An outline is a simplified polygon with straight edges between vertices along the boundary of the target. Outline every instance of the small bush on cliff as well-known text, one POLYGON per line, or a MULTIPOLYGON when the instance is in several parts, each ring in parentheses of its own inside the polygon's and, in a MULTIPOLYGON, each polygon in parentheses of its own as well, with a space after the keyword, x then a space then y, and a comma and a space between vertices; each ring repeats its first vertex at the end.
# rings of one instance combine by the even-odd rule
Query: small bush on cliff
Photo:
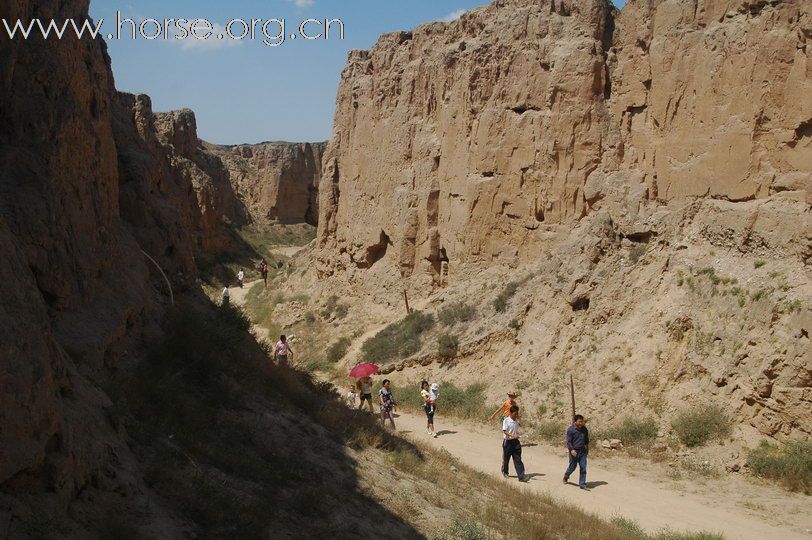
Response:
POLYGON ((368 362, 380 363, 399 358, 404 358, 420 351, 422 335, 433 327, 435 323, 433 316, 419 311, 414 311, 401 321, 391 324, 373 337, 363 343, 361 351, 363 361, 368 362))
POLYGON ((352 342, 350 338, 346 337, 342 337, 327 348, 326 357, 327 362, 332 363, 338 362, 342 358, 345 356, 352 342))
POLYGON ((475 318, 476 312, 474 307, 463 302, 455 302, 441 309, 439 313, 439 321, 445 326, 452 326, 460 322, 470 322, 475 318))
POLYGON ((627 417, 619 424, 608 429, 604 432, 596 433, 595 440, 599 438, 604 439, 620 439, 625 445, 644 444, 650 443, 657 437, 658 431, 657 421, 652 418, 641 418, 627 417))
POLYGON ((806 440, 791 441, 781 446, 764 441, 756 448, 749 453, 747 460, 748 465, 755 474, 762 477, 779 481, 792 491, 799 491, 808 495, 812 493, 812 441, 806 440))
POLYGON ((721 439, 730 435, 732 427, 732 422, 725 412, 719 407, 715 405, 699 406, 681 411, 672 422, 673 428, 682 443, 689 447, 701 446, 714 439, 721 439))
POLYGON ((497 312, 501 313, 506 310, 508 302, 516 293, 519 287, 519 282, 513 281, 506 285, 502 292, 501 292, 493 302, 494 308, 497 312))
POLYGON ((449 334, 441 334, 438 338, 438 353, 440 357, 445 359, 452 358, 456 355, 459 349, 459 341, 456 336, 449 334))

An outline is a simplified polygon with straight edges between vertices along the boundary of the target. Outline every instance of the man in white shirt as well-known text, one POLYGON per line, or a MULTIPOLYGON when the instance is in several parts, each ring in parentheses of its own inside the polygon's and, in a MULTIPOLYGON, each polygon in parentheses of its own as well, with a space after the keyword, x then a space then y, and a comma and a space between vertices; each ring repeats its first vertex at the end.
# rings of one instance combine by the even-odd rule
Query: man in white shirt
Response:
POLYGON ((245 275, 243 270, 241 269, 237 275, 237 277, 238 283, 240 288, 243 288, 244 280, 245 275))
POLYGON ((509 462, 512 457, 517 476, 520 482, 525 482, 529 480, 525 474, 525 468, 521 458, 521 447, 519 430, 520 424, 518 420, 519 407, 514 405, 510 409, 509 416, 505 417, 503 421, 502 429, 504 437, 503 442, 503 450, 502 473, 505 478, 509 478, 509 462))
POLYGON ((230 295, 230 293, 228 287, 225 287, 222 292, 222 304, 224 307, 229 305, 230 295))

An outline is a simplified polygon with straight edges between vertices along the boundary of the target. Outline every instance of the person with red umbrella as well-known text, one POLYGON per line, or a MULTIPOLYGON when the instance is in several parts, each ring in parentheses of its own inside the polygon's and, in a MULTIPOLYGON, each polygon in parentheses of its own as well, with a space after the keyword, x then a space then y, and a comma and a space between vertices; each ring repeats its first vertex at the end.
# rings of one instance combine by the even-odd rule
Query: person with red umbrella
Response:
POLYGON ((359 410, 363 408, 365 401, 368 405, 370 410, 374 415, 374 407, 372 401, 372 382, 371 375, 379 372, 379 368, 376 364, 362 363, 355 366, 350 372, 350 377, 358 379, 358 384, 360 397, 359 410))

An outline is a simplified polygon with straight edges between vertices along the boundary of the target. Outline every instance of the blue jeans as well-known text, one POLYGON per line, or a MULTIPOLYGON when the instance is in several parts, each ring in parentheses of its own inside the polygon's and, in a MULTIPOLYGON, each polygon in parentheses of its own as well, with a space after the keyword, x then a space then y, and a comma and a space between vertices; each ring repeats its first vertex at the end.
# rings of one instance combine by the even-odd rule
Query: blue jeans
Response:
POLYGON ((565 473, 567 479, 574 472, 577 465, 580 469, 579 478, 579 486, 584 487, 586 486, 587 465, 587 450, 577 450, 577 457, 573 457, 571 453, 569 455, 569 465, 565 473))
POLYGON ((509 462, 512 456, 514 465, 517 475, 520 480, 524 478, 525 474, 525 469, 521 457, 521 445, 519 440, 505 439, 503 442, 503 452, 502 473, 507 475, 509 471, 509 462))

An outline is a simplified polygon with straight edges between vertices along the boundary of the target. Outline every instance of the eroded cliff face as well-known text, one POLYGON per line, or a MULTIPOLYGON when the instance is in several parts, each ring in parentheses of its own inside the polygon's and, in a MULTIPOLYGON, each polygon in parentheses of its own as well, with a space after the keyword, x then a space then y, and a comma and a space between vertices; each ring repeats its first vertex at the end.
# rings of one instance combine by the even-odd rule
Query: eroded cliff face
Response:
MULTIPOLYGON (((164 280, 141 251, 148 253, 164 268, 176 294, 196 285, 195 254, 216 253, 224 233, 221 215, 239 216, 233 193, 229 199, 227 174, 219 160, 199 158, 193 119, 187 113, 155 119, 150 110, 148 98, 116 94, 104 43, 72 38, 45 40, 36 37, 26 40, 0 40, 0 242, 3 252, 0 270, 4 283, 0 297, 0 496, 0 510, 11 536, 18 534, 18 523, 63 523, 69 505, 75 522, 99 521, 119 503, 131 509, 152 504, 157 513, 149 520, 161 521, 164 511, 148 501, 147 490, 104 387, 112 374, 136 361, 145 335, 155 336, 170 299, 164 280)), ((87 16, 88 1, 5 2, 2 16, 26 20, 32 17, 80 20, 87 16)))
POLYGON ((428 309, 452 301, 473 303, 483 318, 470 329, 458 329, 462 351, 449 363, 431 348, 390 368, 406 377, 453 377, 458 381, 494 381, 494 388, 539 382, 530 400, 558 404, 564 373, 573 372, 589 398, 583 409, 608 421, 645 410, 661 419, 664 430, 681 404, 717 401, 738 421, 744 438, 805 436, 812 432, 808 330, 812 292, 809 264, 812 259, 812 136, 811 5, 802 1, 706 0, 630 1, 621 12, 598 0, 498 0, 449 24, 433 23, 409 32, 386 35, 369 51, 353 51, 342 75, 332 142, 325 151, 316 264, 319 277, 341 284, 364 301, 395 310, 403 289, 428 309), (511 279, 529 287, 501 316, 490 304, 511 279))
POLYGON ((318 224, 318 189, 321 176, 321 164, 326 143, 298 143, 270 142, 252 145, 227 146, 206 145, 210 151, 221 158, 228 169, 231 184, 245 206, 253 222, 261 224, 274 223, 292 224, 300 223, 318 224))
POLYGON ((438 273, 441 262, 514 263, 537 256, 546 232, 556 225, 575 223, 599 206, 604 186, 620 182, 630 190, 642 190, 643 203, 655 205, 702 195, 735 201, 766 197, 777 191, 809 190, 809 164, 812 154, 809 132, 812 104, 805 96, 810 92, 809 5, 804 2, 707 1, 631 2, 619 13, 600 0, 551 1, 502 0, 465 14, 458 22, 429 24, 412 32, 386 35, 370 50, 351 53, 338 93, 334 138, 327 151, 322 189, 319 241, 322 273, 329 274, 340 268, 368 268, 387 252, 402 276, 438 273))

